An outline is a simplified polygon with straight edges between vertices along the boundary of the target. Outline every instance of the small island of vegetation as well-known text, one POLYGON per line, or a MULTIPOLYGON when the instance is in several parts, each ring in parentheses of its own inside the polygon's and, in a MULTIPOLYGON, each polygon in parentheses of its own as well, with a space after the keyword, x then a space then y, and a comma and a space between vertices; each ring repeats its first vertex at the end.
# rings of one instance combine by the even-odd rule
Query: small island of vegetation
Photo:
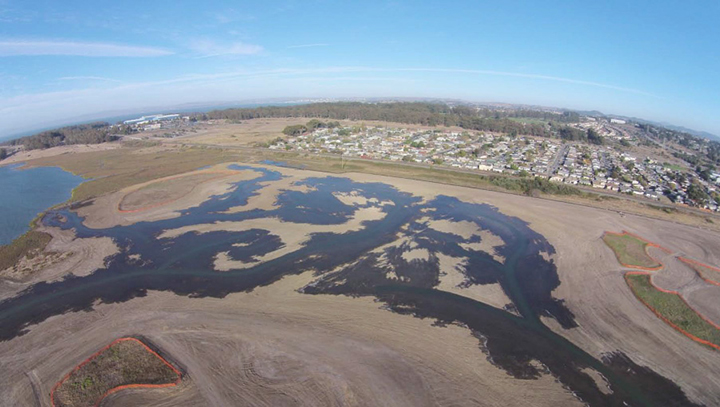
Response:
POLYGON ((662 265, 649 256, 646 250, 649 243, 627 233, 617 234, 607 232, 603 237, 604 242, 612 249, 620 263, 627 267, 646 269, 656 269, 662 267, 662 265))
POLYGON ((54 407, 85 407, 96 406, 108 395, 126 388, 150 388, 169 387, 177 385, 181 378, 180 372, 148 346, 136 338, 120 338, 82 363, 60 381, 55 387, 51 395, 51 401, 54 407))
POLYGON ((655 313, 677 330, 694 340, 720 350, 720 330, 701 316, 684 301, 678 294, 659 290, 652 283, 650 274, 644 273, 632 272, 625 275, 626 280, 636 297, 655 313))

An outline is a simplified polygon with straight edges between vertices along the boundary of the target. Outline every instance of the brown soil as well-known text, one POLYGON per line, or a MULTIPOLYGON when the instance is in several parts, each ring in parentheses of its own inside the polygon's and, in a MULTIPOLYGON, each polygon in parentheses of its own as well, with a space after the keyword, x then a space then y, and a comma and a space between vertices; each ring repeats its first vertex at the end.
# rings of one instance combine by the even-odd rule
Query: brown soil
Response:
POLYGON ((652 281, 654 285, 662 289, 678 292, 691 307, 706 318, 720 326, 720 307, 717 300, 720 296, 720 286, 710 284, 701 278, 691 266, 679 260, 675 253, 666 253, 659 249, 650 247, 649 253, 664 265, 663 269, 653 273, 652 281))
POLYGON ((696 263, 692 263, 688 262, 687 264, 697 272, 701 277, 719 285, 720 285, 720 268, 715 267, 707 265, 703 265, 696 263))
POLYGON ((39 399, 45 403, 51 386, 77 363, 117 336, 140 332, 180 363, 190 379, 177 387, 148 391, 121 391, 106 398, 108 405, 137 406, 223 406, 250 405, 260 407, 291 406, 401 406, 414 407, 437 406, 582 406, 580 402, 549 374, 537 380, 517 380, 492 364, 479 349, 477 339, 466 329, 458 326, 438 327, 433 322, 388 312, 370 298, 352 298, 341 296, 310 296, 294 291, 314 280, 311 271, 247 293, 232 294, 223 299, 182 297, 169 293, 150 292, 148 296, 117 304, 98 304, 92 312, 70 313, 52 318, 23 336, 0 344, 0 381, 8 385, 0 387, 0 397, 11 405, 28 405, 33 401, 33 383, 39 384, 39 399))

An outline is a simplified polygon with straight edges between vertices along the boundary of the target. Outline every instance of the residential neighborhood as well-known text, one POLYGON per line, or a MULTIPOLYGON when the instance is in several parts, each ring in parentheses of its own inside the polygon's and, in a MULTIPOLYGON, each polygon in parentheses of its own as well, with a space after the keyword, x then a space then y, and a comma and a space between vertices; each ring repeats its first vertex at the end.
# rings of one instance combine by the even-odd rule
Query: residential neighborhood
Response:
MULTIPOLYGON (((599 145, 527 136, 515 136, 483 132, 395 128, 380 126, 339 126, 321 127, 304 133, 273 141, 267 148, 318 154, 337 154, 348 157, 439 165, 460 169, 525 177, 543 177, 553 182, 644 197, 651 200, 669 200, 676 203, 696 206, 719 212, 718 202, 711 198, 702 203, 693 198, 699 185, 707 196, 715 196, 720 187, 720 174, 712 173, 709 180, 694 176, 691 168, 684 168, 648 157, 637 156, 614 144, 599 145)), ((581 128, 592 127, 604 132, 605 137, 618 140, 631 139, 628 135, 598 123, 582 123, 581 128)))

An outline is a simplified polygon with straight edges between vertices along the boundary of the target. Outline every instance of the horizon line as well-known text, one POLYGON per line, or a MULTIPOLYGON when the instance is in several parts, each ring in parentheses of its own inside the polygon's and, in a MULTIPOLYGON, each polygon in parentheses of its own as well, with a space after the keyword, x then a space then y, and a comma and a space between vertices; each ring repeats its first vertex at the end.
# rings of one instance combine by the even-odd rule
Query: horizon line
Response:
POLYGON ((627 119, 633 121, 641 121, 666 128, 667 126, 680 127, 687 129, 675 131, 704 133, 716 139, 701 136, 691 135, 715 141, 720 141, 720 136, 711 131, 693 129, 684 126, 631 116, 614 113, 605 113, 595 109, 589 110, 555 106, 494 101, 476 101, 462 98, 436 97, 350 97, 288 97, 261 99, 250 99, 230 101, 205 102, 190 102, 177 105, 170 105, 124 109, 117 111, 106 111, 79 116, 70 119, 57 121, 52 125, 25 130, 19 130, 13 134, 0 136, 0 142, 8 141, 40 132, 58 128, 97 121, 102 121, 120 116, 142 114, 152 111, 160 111, 175 112, 174 108, 186 110, 185 105, 197 105, 198 109, 188 113, 200 113, 220 109, 220 110, 251 108, 246 106, 224 107, 222 105, 230 105, 255 104, 259 107, 296 102, 300 104, 356 102, 363 103, 390 102, 402 102, 411 103, 417 101, 435 102, 439 103, 458 102, 481 105, 506 105, 519 107, 542 108, 569 111, 577 113, 584 112, 599 112, 603 117, 627 119))

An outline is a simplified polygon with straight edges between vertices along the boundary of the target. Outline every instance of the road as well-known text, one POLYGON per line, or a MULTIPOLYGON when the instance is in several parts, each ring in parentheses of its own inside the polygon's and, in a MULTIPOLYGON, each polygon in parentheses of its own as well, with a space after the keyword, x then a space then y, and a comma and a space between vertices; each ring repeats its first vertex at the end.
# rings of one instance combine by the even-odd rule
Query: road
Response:
POLYGON ((549 166, 547 175, 550 176, 556 172, 559 166, 563 160, 570 146, 566 144, 562 144, 559 149, 552 164, 549 166))

